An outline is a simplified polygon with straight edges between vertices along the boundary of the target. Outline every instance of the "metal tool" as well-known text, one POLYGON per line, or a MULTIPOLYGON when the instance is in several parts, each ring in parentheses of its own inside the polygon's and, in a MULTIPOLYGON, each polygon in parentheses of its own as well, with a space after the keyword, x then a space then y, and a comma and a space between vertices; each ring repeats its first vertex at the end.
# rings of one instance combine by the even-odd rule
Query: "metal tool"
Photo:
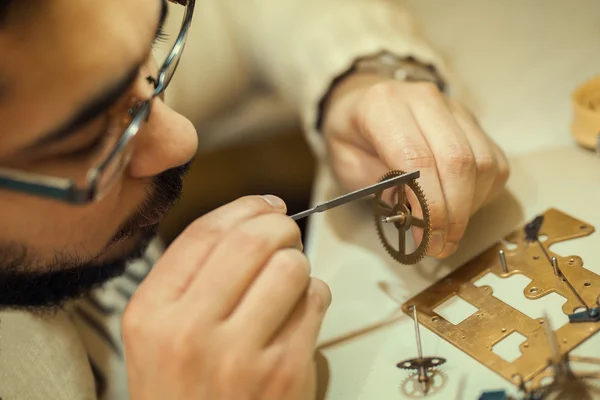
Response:
POLYGON ((430 369, 440 366, 446 362, 445 358, 437 357, 423 357, 419 324, 417 310, 416 306, 412 305, 415 335, 416 336, 417 358, 409 359, 398 363, 397 367, 402 369, 417 370, 418 382, 420 383, 423 394, 427 394, 431 386, 430 377, 430 369))
POLYGON ((388 179, 384 180, 372 185, 341 196, 318 205, 314 207, 291 216, 292 220, 298 220, 309 216, 315 213, 319 213, 339 206, 357 200, 361 198, 401 184, 405 184, 420 177, 420 171, 412 171, 414 172, 405 173, 397 176, 393 176, 388 179))
MULTIPOLYGON (((387 252, 398 262, 404 264, 414 264, 420 261, 426 254, 430 242, 431 230, 428 205, 427 200, 421 189, 419 184, 414 180, 399 182, 396 199, 396 204, 389 206, 382 201, 383 190, 377 192, 373 201, 374 215, 377 232, 382 243, 387 252), (407 253, 407 236, 406 232, 413 227, 422 229, 422 239, 414 251, 407 253), (412 190, 418 202, 422 212, 422 217, 414 216, 407 200, 406 187, 412 190), (398 231, 397 246, 392 245, 386 236, 383 224, 389 224, 392 223, 398 231)), ((402 171, 390 171, 381 178, 382 182, 404 175, 402 171)))

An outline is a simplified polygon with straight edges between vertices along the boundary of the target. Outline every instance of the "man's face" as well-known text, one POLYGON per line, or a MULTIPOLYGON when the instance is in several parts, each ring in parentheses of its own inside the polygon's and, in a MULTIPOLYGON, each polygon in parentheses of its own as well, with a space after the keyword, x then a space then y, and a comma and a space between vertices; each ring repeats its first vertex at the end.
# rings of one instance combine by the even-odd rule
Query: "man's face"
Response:
MULTIPOLYGON (((110 118, 122 118, 108 112, 111 105, 149 98, 153 91, 150 76, 155 77, 157 68, 152 56, 152 46, 166 7, 161 0, 117 0, 87 1, 57 0, 38 1, 17 0, 0 26, 0 167, 60 177, 83 177, 102 143, 110 118)), ((180 193, 182 166, 189 162, 196 150, 197 136, 189 121, 168 108, 158 98, 153 101, 151 116, 134 139, 134 148, 128 168, 101 200, 85 206, 76 206, 0 189, 0 305, 49 306, 55 305, 122 271, 124 260, 138 254, 154 231, 154 226, 180 193)))

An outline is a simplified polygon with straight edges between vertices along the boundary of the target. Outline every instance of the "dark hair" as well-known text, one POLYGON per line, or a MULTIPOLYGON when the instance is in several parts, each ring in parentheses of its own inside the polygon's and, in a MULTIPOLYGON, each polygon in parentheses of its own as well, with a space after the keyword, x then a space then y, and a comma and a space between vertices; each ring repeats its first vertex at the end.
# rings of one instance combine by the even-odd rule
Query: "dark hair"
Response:
POLYGON ((0 0, 0 27, 6 22, 5 20, 8 14, 8 9, 9 11, 10 6, 17 2, 15 1, 17 0, 0 0))
MULTIPOLYGON (((8 13, 11 6, 15 4, 17 0, 0 0, 0 31, 4 25, 5 25, 8 13)), ((3 100, 6 93, 6 87, 5 83, 2 79, 2 77, 0 74, 0 101, 3 100)))

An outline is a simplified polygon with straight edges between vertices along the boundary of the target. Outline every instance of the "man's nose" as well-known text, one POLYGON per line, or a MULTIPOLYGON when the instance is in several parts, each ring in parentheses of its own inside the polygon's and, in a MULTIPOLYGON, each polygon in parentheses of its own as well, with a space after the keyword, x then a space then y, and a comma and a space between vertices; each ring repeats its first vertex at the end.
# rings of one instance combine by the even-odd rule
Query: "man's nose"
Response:
POLYGON ((152 107, 152 111, 149 119, 135 138, 136 142, 129 167, 129 174, 132 178, 139 179, 156 176, 166 170, 180 166, 192 159, 197 150, 198 140, 196 131, 191 122, 165 105, 161 100, 155 99, 152 107))

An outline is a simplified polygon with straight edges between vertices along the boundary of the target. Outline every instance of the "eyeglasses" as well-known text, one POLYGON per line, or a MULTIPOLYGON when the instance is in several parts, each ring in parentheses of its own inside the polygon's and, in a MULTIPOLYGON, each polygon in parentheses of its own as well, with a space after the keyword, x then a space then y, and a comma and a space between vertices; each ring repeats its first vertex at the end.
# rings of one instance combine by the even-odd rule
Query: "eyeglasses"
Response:
POLYGON ((133 100, 129 98, 116 104, 109 113, 109 126, 105 141, 105 150, 100 152, 95 159, 91 167, 86 170, 82 179, 58 177, 0 168, 0 189, 5 189, 56 200, 73 204, 86 204, 100 199, 122 175, 129 163, 133 148, 133 139, 150 117, 152 103, 155 97, 162 95, 171 81, 177 67, 184 48, 193 15, 195 0, 168 0, 186 6, 180 31, 174 44, 159 70, 154 82, 155 88, 152 94, 147 100, 141 101, 133 100))

